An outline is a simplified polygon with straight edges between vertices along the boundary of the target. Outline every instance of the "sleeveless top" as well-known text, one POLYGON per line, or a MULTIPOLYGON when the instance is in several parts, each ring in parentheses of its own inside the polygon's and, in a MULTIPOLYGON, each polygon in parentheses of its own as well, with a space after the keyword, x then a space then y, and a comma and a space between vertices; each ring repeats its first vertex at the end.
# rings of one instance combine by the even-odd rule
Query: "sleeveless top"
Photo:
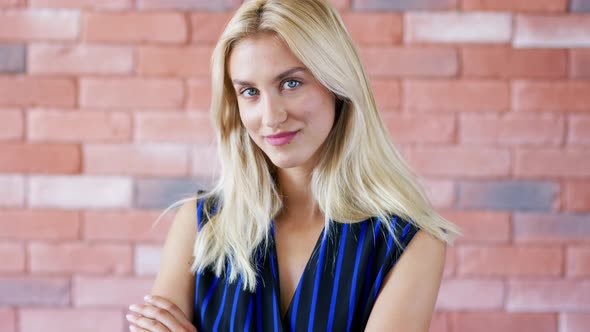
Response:
MULTIPOLYGON (((329 235, 323 230, 305 267, 285 316, 281 317, 280 304, 280 284, 274 239, 274 228, 272 222, 267 253, 257 250, 256 261, 259 272, 255 293, 242 289, 242 282, 240 278, 229 284, 224 274, 218 277, 208 269, 196 274, 193 324, 199 332, 220 331, 358 331, 364 330, 384 279, 419 229, 412 223, 394 215, 387 221, 376 218, 369 218, 363 221, 349 224, 331 221, 329 235), (391 223, 402 247, 396 245, 390 233, 383 226, 384 221, 391 223)), ((206 222, 203 218, 203 199, 198 199, 197 204, 197 228, 201 229, 206 222)), ((215 213, 216 206, 212 206, 211 213, 215 213)))

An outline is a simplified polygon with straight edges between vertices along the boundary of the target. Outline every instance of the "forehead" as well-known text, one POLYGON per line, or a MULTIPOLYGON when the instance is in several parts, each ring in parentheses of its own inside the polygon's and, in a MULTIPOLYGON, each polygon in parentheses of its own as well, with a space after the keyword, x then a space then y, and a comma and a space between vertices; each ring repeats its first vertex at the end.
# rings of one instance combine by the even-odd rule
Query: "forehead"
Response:
POLYGON ((270 33, 260 33, 255 35, 241 40, 236 43, 228 58, 228 73, 231 79, 255 81, 257 79, 262 80, 268 78, 274 78, 278 73, 296 66, 305 67, 289 48, 276 34, 270 33))

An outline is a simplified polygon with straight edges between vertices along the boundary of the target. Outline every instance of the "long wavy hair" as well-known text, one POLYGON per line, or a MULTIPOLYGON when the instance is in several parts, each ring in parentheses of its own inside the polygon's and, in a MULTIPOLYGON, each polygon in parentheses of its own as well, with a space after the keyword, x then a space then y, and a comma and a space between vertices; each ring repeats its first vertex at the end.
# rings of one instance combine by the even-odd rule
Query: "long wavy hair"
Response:
MULTIPOLYGON (((454 237, 461 234, 460 229, 435 211, 412 171, 397 151, 379 114, 368 79, 357 52, 341 18, 332 6, 325 0, 249 0, 242 5, 228 23, 215 48, 211 59, 212 83, 211 117, 217 136, 217 147, 221 170, 214 186, 206 192, 175 202, 162 213, 185 202, 203 198, 205 202, 214 202, 218 207, 214 213, 209 213, 212 203, 206 203, 202 213, 209 221, 198 231, 194 248, 194 260, 191 267, 191 272, 200 272, 210 267, 218 276, 226 272, 230 282, 241 276, 244 289, 255 290, 257 282, 257 272, 254 255, 257 248, 266 248, 272 220, 283 208, 280 191, 275 180, 277 168, 249 136, 240 119, 237 100, 228 72, 228 59, 237 42, 261 32, 270 32, 277 35, 323 86, 330 90, 337 98, 337 115, 333 127, 326 140, 320 148, 319 159, 311 175, 311 188, 314 198, 325 217, 327 231, 333 221, 344 223, 356 223, 375 216, 387 221, 395 214, 445 242, 452 244, 454 237)), ((395 229, 388 223, 383 223, 389 232, 396 235, 395 229)), ((394 236, 397 245, 400 241, 394 236)))

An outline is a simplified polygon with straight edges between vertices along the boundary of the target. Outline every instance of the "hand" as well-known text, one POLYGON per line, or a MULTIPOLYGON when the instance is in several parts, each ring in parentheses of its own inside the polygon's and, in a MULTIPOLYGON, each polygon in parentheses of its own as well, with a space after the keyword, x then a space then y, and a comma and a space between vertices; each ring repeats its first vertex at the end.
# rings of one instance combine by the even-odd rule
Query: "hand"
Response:
POLYGON ((132 305, 128 308, 133 312, 125 316, 130 323, 129 327, 130 331, 145 332, 197 332, 196 328, 189 321, 179 307, 170 301, 162 297, 156 296, 145 296, 146 303, 138 305, 132 305))

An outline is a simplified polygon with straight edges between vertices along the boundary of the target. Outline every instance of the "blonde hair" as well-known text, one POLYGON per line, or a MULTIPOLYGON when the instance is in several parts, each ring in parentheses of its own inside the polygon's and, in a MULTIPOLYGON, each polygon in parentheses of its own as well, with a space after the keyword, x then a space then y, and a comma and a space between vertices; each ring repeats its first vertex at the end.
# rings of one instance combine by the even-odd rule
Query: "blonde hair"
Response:
MULTIPOLYGON (((237 101, 228 73, 227 61, 236 42, 260 32, 272 32, 282 39, 294 54, 310 71, 318 81, 337 96, 339 109, 333 128, 322 146, 319 160, 311 175, 311 187, 314 198, 326 217, 326 231, 330 226, 330 220, 346 223, 359 222, 375 216, 388 221, 393 214, 413 223, 419 228, 449 244, 461 233, 458 227, 435 212, 411 170, 396 150, 381 119, 364 69, 351 39, 339 15, 326 0, 249 0, 242 5, 228 23, 214 50, 212 58, 212 90, 211 116, 217 135, 221 173, 214 187, 206 193, 178 201, 164 211, 186 202, 202 198, 207 202, 216 201, 220 208, 214 213, 208 213, 212 203, 207 203, 202 213, 209 221, 199 230, 194 247, 194 260, 190 271, 199 272, 210 267, 218 276, 227 271, 230 283, 240 276, 245 289, 256 290, 257 272, 253 257, 256 248, 262 245, 266 248, 272 220, 283 208, 280 191, 274 180, 276 168, 250 138, 240 120, 237 101)), ((389 232, 396 234, 389 223, 383 223, 389 232)))

